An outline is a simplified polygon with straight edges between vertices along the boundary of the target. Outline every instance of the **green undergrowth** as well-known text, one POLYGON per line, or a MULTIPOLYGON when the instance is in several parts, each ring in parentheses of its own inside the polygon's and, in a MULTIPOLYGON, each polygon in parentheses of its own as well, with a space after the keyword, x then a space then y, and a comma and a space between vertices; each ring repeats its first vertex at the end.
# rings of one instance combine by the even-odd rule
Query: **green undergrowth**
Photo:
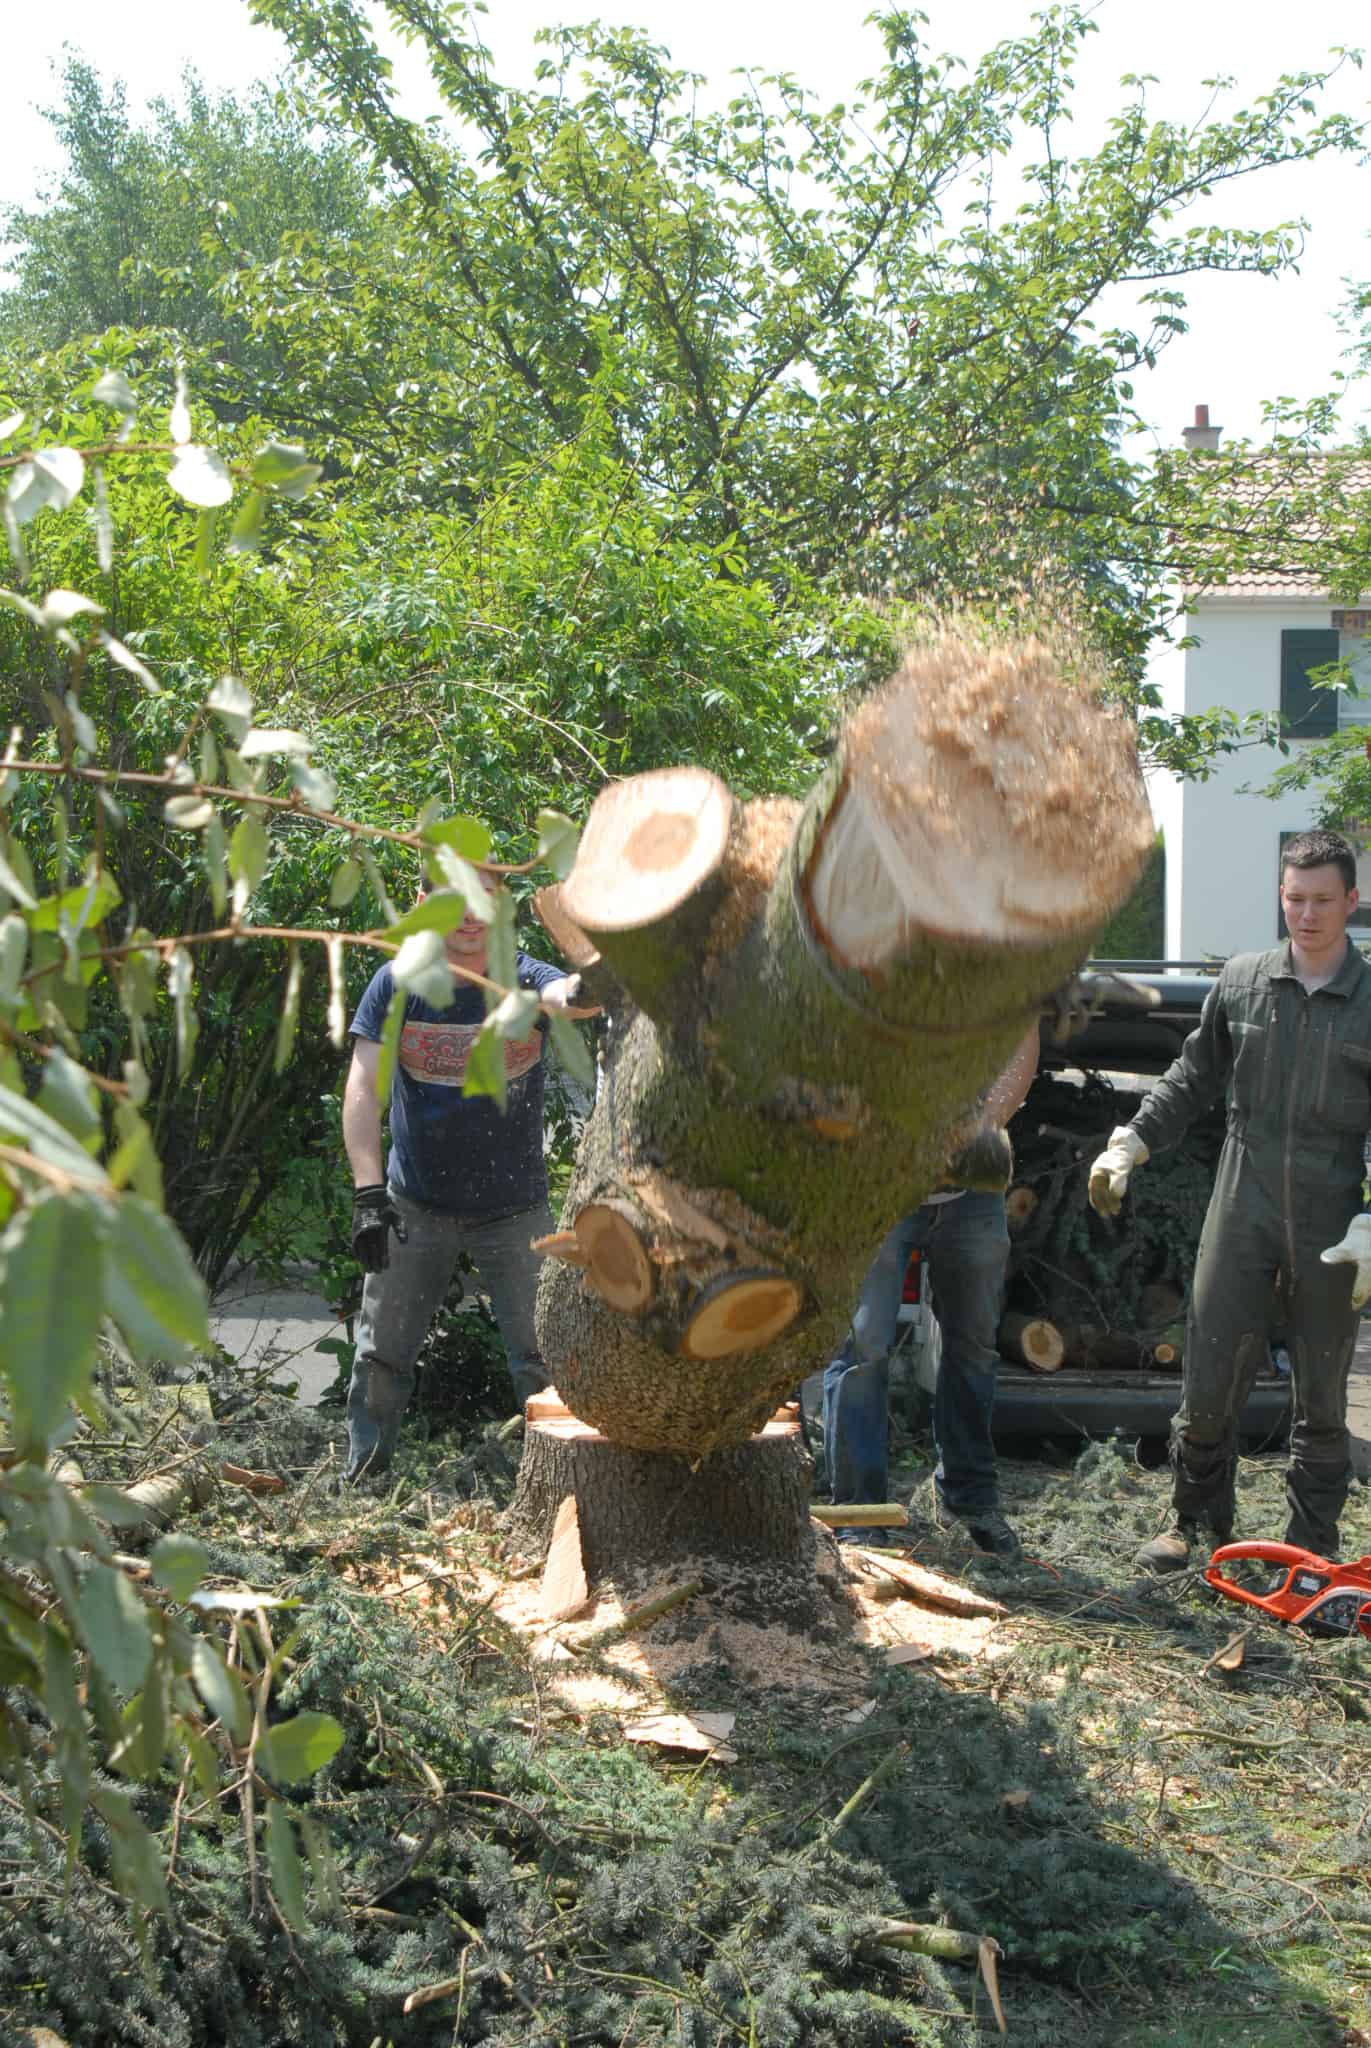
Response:
MULTIPOLYGON (((736 1708, 735 1764, 686 1763, 624 1743, 614 1715, 572 1711, 474 1589, 467 1567, 499 1565, 497 1513, 517 1451, 496 1432, 405 1441, 398 1475, 363 1496, 337 1490, 339 1421, 262 1392, 221 1409, 209 1455, 282 1474, 285 1491, 257 1496, 226 1485, 192 1522, 218 1576, 298 1600, 299 1635, 276 1704, 337 1715, 347 1736, 335 1759, 294 1797, 328 1831, 334 1869, 314 1868, 307 1931, 292 1934, 270 1904, 250 1917, 246 1817, 231 1791, 210 1808, 167 1776, 138 1789, 141 1814, 174 1854, 171 1919, 146 1928, 142 1951, 108 1882, 108 1845, 89 1833, 85 1868, 64 1901, 60 1850, 0 1807, 7 1915, 0 1929, 0 2048, 46 2024, 66 2043, 115 2048, 377 2048, 458 2043, 864 2048, 864 2044, 959 2044, 996 2028, 975 1969, 929 1962, 874 1941, 883 1919, 932 1920, 996 1939, 1010 2041, 1038 2048, 1263 2048, 1356 2042, 1371 2019, 1371 1645, 1318 1644, 1262 1624, 1230 1679, 1204 1669, 1243 1618, 1193 1585, 1138 1586, 1127 1558, 1164 1516, 1166 1484, 1105 1446, 1070 1462, 1005 1465, 1005 1495, 1030 1557, 1020 1572, 966 1571, 1012 1608, 1009 1656, 888 1670, 854 1640, 841 1649, 875 1709, 857 1726, 844 1719, 850 1700, 779 1690, 715 1654, 722 1639, 690 1605, 654 1625, 702 1646, 666 1704, 736 1708), (431 1574, 423 1615, 394 1590, 408 1564, 431 1574)), ((193 1427, 159 1415, 150 1395, 127 1449, 85 1447, 88 1476, 129 1478, 193 1427)), ((1279 1530, 1277 1465, 1254 1460, 1241 1473, 1244 1532, 1279 1530)), ((1371 1510, 1359 1491, 1348 1514, 1349 1545, 1371 1550, 1371 1510)))

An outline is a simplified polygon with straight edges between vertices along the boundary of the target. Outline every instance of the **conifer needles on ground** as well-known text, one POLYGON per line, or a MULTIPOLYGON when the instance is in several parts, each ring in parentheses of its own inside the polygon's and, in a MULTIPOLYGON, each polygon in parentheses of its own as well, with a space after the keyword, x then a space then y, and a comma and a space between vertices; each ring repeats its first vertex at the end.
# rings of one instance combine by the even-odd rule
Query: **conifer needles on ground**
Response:
MULTIPOLYGON (((1127 1560, 1165 1511, 1165 1483, 1106 1445, 1069 1462, 1005 1466, 1006 1490, 1030 1559, 1020 1571, 965 1574, 1007 1602, 1006 1655, 887 1666, 850 1637, 823 1645, 852 1681, 843 1695, 797 1691, 727 1664, 717 1611, 692 1600, 654 1625, 691 1652, 657 1692, 673 1712, 732 1707, 735 1764, 673 1759, 624 1742, 619 1714, 574 1706, 479 1590, 501 1573, 496 1432, 417 1446, 384 1493, 339 1495, 333 1421, 269 1391, 221 1416, 206 1456, 288 1479, 269 1496, 223 1482, 192 1523, 218 1577, 298 1602, 298 1635, 276 1683, 280 1712, 334 1714, 347 1732, 343 1747, 297 1802, 330 1846, 312 1865, 302 1919, 266 1838, 257 1916, 239 1803, 165 1776, 136 1789, 141 1816, 172 1850, 171 1918, 135 1929, 106 1881, 110 1846, 88 1828, 85 1873, 68 1889, 57 1836, 0 1806, 7 1913, 0 1939, 0 2040, 46 2024, 64 2041, 148 2048, 498 2044, 751 2044, 951 2044, 997 2028, 975 1955, 941 1961, 886 1938, 897 1921, 993 1937, 1011 2040, 1019 2043, 1174 2048, 1356 2043, 1371 2020, 1371 1656, 1365 1643, 1320 1643, 1260 1623, 1233 1674, 1211 1663, 1242 1618, 1186 1583, 1140 1587, 1127 1560), (854 1688, 875 1704, 855 1725, 846 1712, 854 1688)), ((166 1390, 144 1401, 135 1443, 78 1448, 88 1477, 134 1478, 155 1430, 159 1460, 192 1452, 185 1418, 166 1420, 166 1390)), ((1253 1533, 1279 1527, 1279 1473, 1268 1460, 1242 1470, 1242 1522, 1253 1533)), ((1371 1550, 1371 1511, 1359 1490, 1349 1511, 1349 1545, 1371 1550)), ((48 1756, 42 1783, 58 1811, 58 1759, 48 1756)))

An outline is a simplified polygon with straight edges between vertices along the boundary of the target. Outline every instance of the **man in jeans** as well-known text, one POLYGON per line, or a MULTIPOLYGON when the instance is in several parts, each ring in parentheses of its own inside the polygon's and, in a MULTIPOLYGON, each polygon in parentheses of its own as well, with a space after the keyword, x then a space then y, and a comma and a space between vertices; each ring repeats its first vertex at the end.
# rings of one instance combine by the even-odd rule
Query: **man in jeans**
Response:
MULTIPOLYGON (((347 1409, 349 1442, 346 1480, 386 1471, 413 1387, 415 1362, 431 1321, 446 1295, 459 1251, 467 1250, 477 1265, 507 1349, 510 1374, 520 1404, 545 1383, 534 1334, 533 1307, 539 1262, 529 1240, 551 1230, 543 1155, 543 1016, 523 1041, 504 1040, 508 1100, 504 1113, 490 1096, 465 1097, 462 1090, 467 1064, 485 1015, 482 987, 457 973, 449 1006, 438 1010, 412 993, 406 998, 391 1100, 388 1174, 382 1167, 381 1107, 376 1086, 382 1033, 394 988, 388 964, 372 978, 352 1020, 353 1055, 343 1098, 343 1137, 354 1180, 353 1247, 366 1274, 347 1409)), ((519 952, 518 985, 537 992, 545 1009, 566 1009, 576 984, 557 968, 519 952)), ((469 914, 444 941, 450 966, 481 976, 487 969, 487 926, 469 914)))
MULTIPOLYGON (((824 1373, 823 1430, 829 1487, 835 1502, 885 1501, 888 1493, 888 1359, 896 1338, 903 1281, 910 1255, 917 1248, 928 1262, 942 1343, 933 1399, 933 1433, 938 1456, 932 1491, 932 1519, 940 1535, 957 1546, 1013 1560, 1019 1555, 1019 1540, 1000 1510, 991 1428, 998 1364, 997 1335, 1009 1249, 1004 1193, 949 1189, 937 1191, 890 1230, 867 1274, 846 1344, 824 1373)), ((1036 1068, 1039 1042, 1036 1026, 984 1098, 984 1124, 1002 1127, 1024 1099, 1036 1068)))

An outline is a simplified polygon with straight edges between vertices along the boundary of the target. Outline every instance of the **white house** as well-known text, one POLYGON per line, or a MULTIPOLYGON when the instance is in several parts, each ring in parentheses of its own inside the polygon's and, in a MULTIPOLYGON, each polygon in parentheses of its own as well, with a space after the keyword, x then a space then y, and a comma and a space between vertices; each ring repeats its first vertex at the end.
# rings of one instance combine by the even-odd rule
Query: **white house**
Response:
MULTIPOLYGON (((1239 715, 1281 713, 1294 746, 1349 724, 1365 725, 1371 741, 1371 611, 1336 607, 1308 574, 1262 571, 1238 573, 1222 588, 1195 595, 1187 631, 1196 644, 1164 656, 1157 672, 1168 711, 1200 712, 1222 705, 1239 715), (1338 659, 1345 659, 1362 694, 1312 688, 1307 674, 1338 659)), ((1271 946, 1282 935, 1278 898, 1280 849, 1283 839, 1313 823, 1312 795, 1297 793, 1275 800, 1256 794, 1282 762, 1276 750, 1258 745, 1220 760, 1208 782, 1196 783, 1156 777, 1150 794, 1166 843, 1166 954, 1170 960, 1194 960, 1271 946)), ((1359 846, 1359 884, 1363 901, 1355 921, 1371 939, 1371 840, 1359 846)), ((1209 427, 1207 407, 1198 407, 1194 426, 1185 430, 1187 446, 1213 449, 1221 430, 1209 427)))

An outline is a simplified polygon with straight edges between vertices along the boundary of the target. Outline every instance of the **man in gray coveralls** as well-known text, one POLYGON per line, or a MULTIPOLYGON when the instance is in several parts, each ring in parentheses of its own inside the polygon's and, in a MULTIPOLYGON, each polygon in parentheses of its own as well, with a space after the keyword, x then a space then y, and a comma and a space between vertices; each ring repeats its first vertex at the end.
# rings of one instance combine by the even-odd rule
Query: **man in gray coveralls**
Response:
POLYGON ((1172 1430, 1174 1526, 1140 1550, 1137 1562, 1154 1572, 1183 1569, 1203 1526, 1215 1544, 1230 1540, 1235 1517, 1236 1423, 1265 1349, 1274 1288, 1280 1278, 1292 1366, 1292 1408, 1286 1541, 1335 1558, 1350 1473, 1346 1388, 1361 1304, 1371 1295, 1371 1216, 1363 1212, 1364 1146, 1371 1119, 1371 969, 1347 939, 1346 926, 1358 902, 1355 855, 1344 838, 1320 830, 1299 835, 1282 849, 1281 900, 1290 938, 1269 952, 1234 956, 1224 965, 1194 1033, 1128 1125, 1117 1128, 1090 1172, 1090 1202, 1101 1215, 1118 1213, 1131 1172, 1227 1092, 1227 1135, 1197 1254, 1186 1337, 1181 1403, 1172 1430))

